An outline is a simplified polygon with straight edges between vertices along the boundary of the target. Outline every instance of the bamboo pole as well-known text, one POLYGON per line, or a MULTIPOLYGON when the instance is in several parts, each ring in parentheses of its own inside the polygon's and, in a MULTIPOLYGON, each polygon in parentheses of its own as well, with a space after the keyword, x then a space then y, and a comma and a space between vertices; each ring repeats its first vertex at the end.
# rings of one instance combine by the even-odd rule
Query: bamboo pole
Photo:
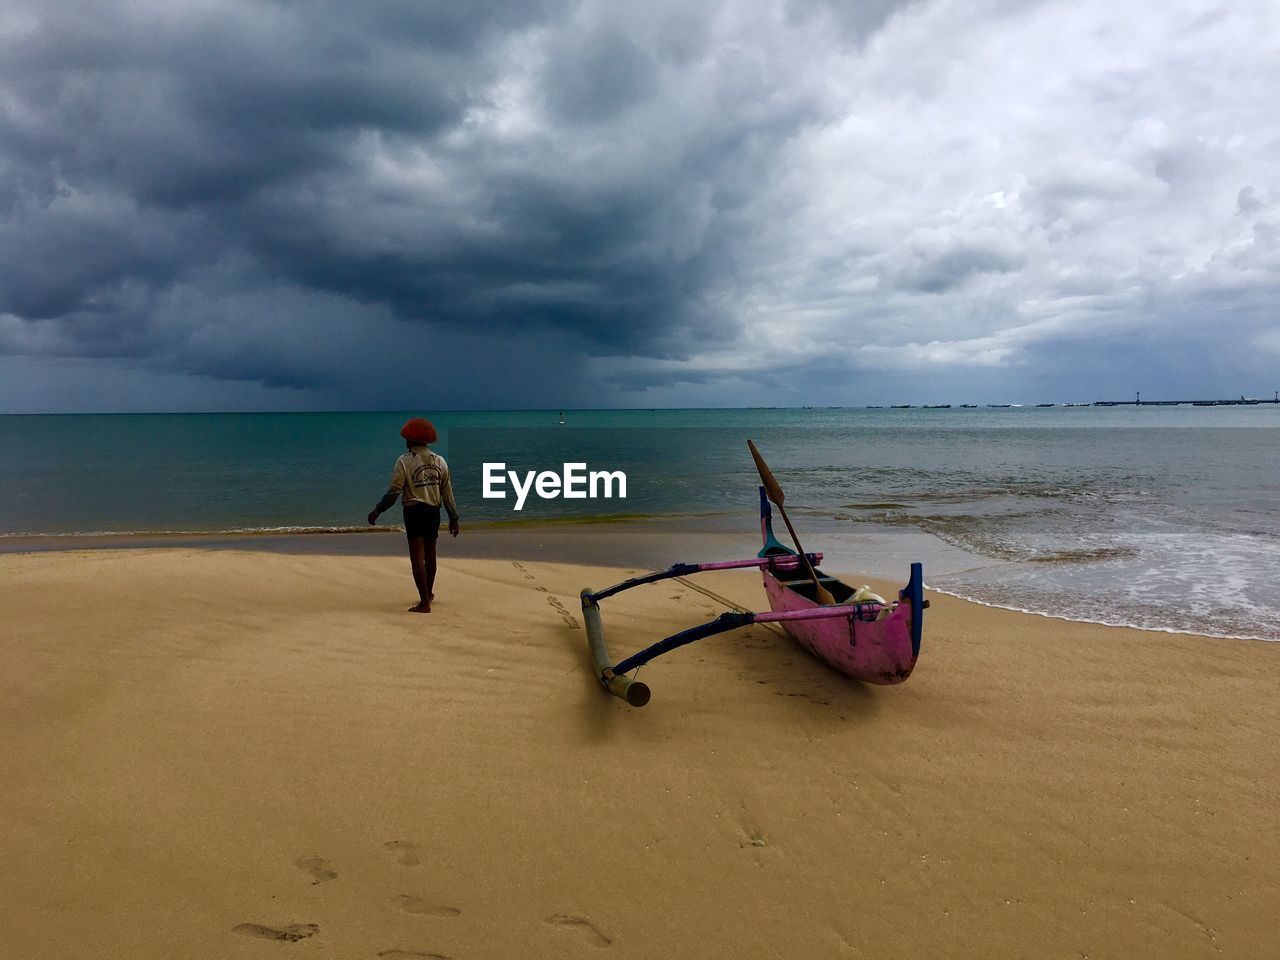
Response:
POLYGON ((605 641, 598 603, 592 601, 590 588, 583 588, 581 593, 583 617, 595 676, 607 692, 635 707, 642 707, 648 703, 651 695, 647 685, 624 675, 615 674, 612 669, 612 662, 605 641))

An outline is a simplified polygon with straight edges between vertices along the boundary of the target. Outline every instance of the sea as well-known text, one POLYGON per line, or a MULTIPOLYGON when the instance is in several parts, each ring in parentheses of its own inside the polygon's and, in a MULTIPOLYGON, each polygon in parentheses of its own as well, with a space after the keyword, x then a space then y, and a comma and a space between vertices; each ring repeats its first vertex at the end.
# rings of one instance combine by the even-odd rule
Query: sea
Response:
MULTIPOLYGON (((174 533, 359 532, 367 529, 365 516, 384 491, 403 444, 397 432, 407 416, 428 415, 437 425, 464 523, 501 525, 646 519, 672 532, 718 529, 743 532, 743 556, 756 550, 760 481, 744 441, 754 439, 785 493, 785 505, 806 550, 824 550, 827 569, 906 579, 906 563, 920 559, 930 588, 982 603, 1067 619, 1245 639, 1280 640, 1280 405, 1188 406, 620 410, 0 416, 0 549, 47 537, 174 533), (626 496, 567 498, 556 494, 567 462, 627 476, 626 496), (519 511, 513 488, 531 472, 558 475, 531 491, 519 511)), ((671 561, 733 559, 682 553, 671 561)))

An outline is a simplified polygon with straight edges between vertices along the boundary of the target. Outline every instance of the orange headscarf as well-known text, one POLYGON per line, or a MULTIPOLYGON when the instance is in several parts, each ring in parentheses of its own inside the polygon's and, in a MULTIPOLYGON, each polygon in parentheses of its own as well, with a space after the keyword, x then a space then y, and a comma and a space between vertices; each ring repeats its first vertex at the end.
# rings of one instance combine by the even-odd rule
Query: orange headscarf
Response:
POLYGON ((437 431, 431 422, 422 418, 413 418, 406 422, 400 432, 402 437, 415 443, 429 444, 437 441, 437 431))

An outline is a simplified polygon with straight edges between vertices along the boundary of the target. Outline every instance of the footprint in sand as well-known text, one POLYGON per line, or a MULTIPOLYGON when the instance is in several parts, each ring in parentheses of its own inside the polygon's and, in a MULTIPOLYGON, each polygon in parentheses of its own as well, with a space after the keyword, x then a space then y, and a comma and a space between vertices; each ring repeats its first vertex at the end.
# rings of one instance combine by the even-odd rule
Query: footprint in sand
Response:
POLYGON ((280 929, 253 923, 242 923, 233 927, 231 932, 260 939, 282 942, 296 942, 312 936, 320 932, 317 924, 290 924, 280 929))
POLYGON ((337 878, 338 874, 329 868, 325 860, 317 856, 310 856, 295 860, 295 866, 313 876, 313 885, 318 884, 337 878))
POLYGON ((379 951, 377 956, 386 960, 451 960, 447 956, 439 953, 396 949, 379 951))
POLYGON ((461 910, 455 907, 429 904, 420 897, 414 895, 400 894, 399 899, 400 909, 407 913, 423 916, 446 917, 460 916, 461 910))
POLYGON ((405 840, 392 840, 384 843, 383 847, 397 855, 397 863, 405 867, 410 867, 419 865, 421 861, 418 855, 418 844, 405 840))
POLYGON ((550 925, 564 929, 574 929, 582 931, 590 943, 598 947, 606 947, 611 945, 613 941, 591 922, 587 918, 569 915, 557 914, 546 918, 544 922, 550 925))
POLYGON ((514 568, 520 571, 524 574, 524 579, 529 580, 537 579, 533 575, 528 573, 526 567, 522 564, 512 560, 512 564, 514 568))
POLYGON ((811 692, 799 691, 775 691, 775 695, 797 698, 801 698, 817 705, 830 706, 831 699, 821 697, 811 692))
POLYGON ((579 627, 577 619, 573 617, 558 598, 548 595, 547 600, 550 606, 556 610, 565 624, 575 629, 579 627))

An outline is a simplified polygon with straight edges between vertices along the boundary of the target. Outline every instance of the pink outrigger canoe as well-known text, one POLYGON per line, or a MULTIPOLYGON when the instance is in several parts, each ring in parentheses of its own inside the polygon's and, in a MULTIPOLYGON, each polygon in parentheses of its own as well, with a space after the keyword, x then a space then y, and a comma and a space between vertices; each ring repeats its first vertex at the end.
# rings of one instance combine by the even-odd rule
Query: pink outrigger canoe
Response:
POLYGON ((815 588, 797 554, 777 541, 772 530, 772 513, 764 488, 760 487, 762 548, 754 559, 699 564, 677 563, 668 569, 637 577, 599 591, 583 588, 581 602, 594 671, 605 690, 637 707, 645 705, 650 697, 649 687, 627 675, 661 654, 709 636, 758 623, 779 622, 797 643, 833 668, 853 678, 874 684, 898 684, 911 674, 919 654, 924 609, 922 564, 911 563, 909 580, 895 603, 851 602, 856 589, 817 569, 822 553, 805 554, 820 581, 837 603, 823 606, 815 601, 815 588), (705 571, 759 567, 771 612, 730 611, 709 622, 673 635, 615 664, 605 644, 599 602, 622 591, 646 584, 705 571))

